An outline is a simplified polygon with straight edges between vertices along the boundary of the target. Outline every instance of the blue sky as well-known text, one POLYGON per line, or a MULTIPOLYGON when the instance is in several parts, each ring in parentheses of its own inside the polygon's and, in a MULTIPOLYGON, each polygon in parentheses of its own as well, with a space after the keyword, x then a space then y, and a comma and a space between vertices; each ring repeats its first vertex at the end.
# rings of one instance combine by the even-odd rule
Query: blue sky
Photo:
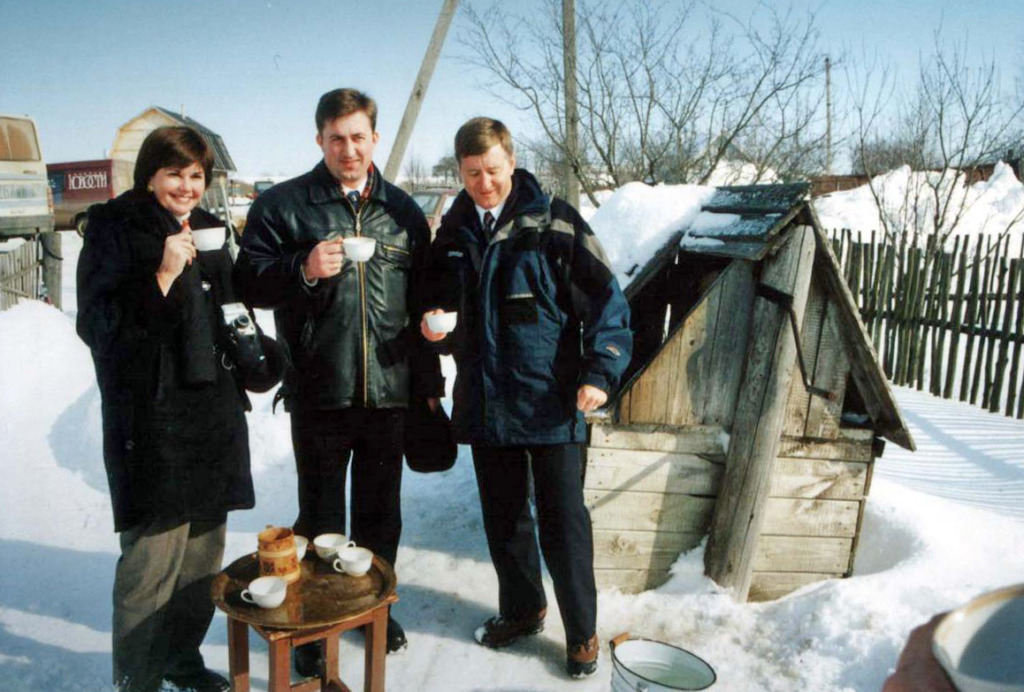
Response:
MULTIPOLYGON (((152 104, 180 110, 221 134, 243 175, 299 174, 319 160, 312 115, 319 95, 335 86, 354 86, 368 91, 380 104, 378 163, 383 166, 441 5, 441 0, 355 2, 351 0, 184 0, 173 2, 143 0, 0 0, 0 112, 28 114, 37 119, 45 157, 50 161, 100 158, 110 149, 117 127, 152 104)), ((796 10, 816 9, 823 50, 877 53, 907 72, 915 68, 918 56, 930 50, 934 30, 942 24, 944 37, 966 40, 973 53, 997 57, 1007 81, 1024 74, 1024 4, 1018 0, 989 0, 972 4, 944 0, 911 2, 834 0, 826 3, 794 1, 796 10)), ((480 89, 482 75, 456 58, 465 48, 455 42, 463 22, 457 16, 423 106, 409 149, 430 166, 450 151, 453 133, 466 118, 486 113, 505 119, 517 134, 530 128, 530 120, 480 89)), ((749 17, 754 0, 716 0, 715 7, 749 17)))

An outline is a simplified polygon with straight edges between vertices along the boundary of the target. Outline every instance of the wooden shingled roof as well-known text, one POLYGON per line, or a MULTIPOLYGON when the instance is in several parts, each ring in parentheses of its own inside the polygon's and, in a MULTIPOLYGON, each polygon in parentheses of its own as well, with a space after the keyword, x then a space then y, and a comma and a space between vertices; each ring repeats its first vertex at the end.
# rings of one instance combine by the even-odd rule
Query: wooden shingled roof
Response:
POLYGON ((858 311, 853 297, 843 278, 838 261, 810 203, 810 183, 721 187, 687 228, 680 229, 643 265, 625 291, 627 298, 635 296, 668 262, 674 262, 677 250, 693 253, 753 262, 759 262, 778 247, 792 224, 813 226, 816 240, 815 271, 821 276, 826 293, 836 306, 843 332, 843 340, 850 352, 851 373, 874 424, 877 433, 907 449, 914 449, 915 445, 858 311))
POLYGON ((165 116, 182 125, 188 126, 198 131, 214 154, 214 171, 233 172, 237 170, 225 144, 221 136, 192 118, 155 105, 153 108, 165 116))

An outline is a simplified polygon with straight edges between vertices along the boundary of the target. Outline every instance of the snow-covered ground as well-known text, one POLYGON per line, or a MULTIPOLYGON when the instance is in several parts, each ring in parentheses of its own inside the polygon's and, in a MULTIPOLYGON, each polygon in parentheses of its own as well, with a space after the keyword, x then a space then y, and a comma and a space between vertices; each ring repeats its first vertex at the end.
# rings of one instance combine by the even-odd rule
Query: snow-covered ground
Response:
MULTIPOLYGON (((1024 423, 901 388, 896 393, 920 450, 912 455, 890 444, 876 466, 853 578, 816 584, 769 604, 738 604, 702 575, 703 547, 679 558, 670 581, 660 588, 636 596, 610 591, 600 593, 598 629, 603 642, 623 632, 670 642, 698 653, 716 668, 718 691, 879 690, 912 627, 987 590, 1024 579, 1024 423)), ((93 692, 107 688, 110 672, 110 592, 118 550, 102 463, 99 397, 88 351, 74 334, 74 265, 80 245, 76 235, 64 233, 64 313, 38 303, 25 303, 0 315, 0 438, 4 475, 0 503, 0 692, 93 692)), ((563 632, 549 583, 552 610, 544 634, 497 653, 474 644, 471 631, 496 610, 496 580, 488 557, 468 449, 450 472, 426 476, 407 472, 403 489, 404 535, 397 563, 400 598, 395 613, 409 632, 410 649, 387 660, 388 689, 456 692, 474 690, 607 692, 612 668, 605 644, 598 676, 581 682, 569 682, 563 674, 563 632)), ((257 507, 230 515, 227 560, 254 551, 257 531, 269 523, 289 524, 296 516, 296 492, 287 413, 271 413, 271 395, 256 396, 249 418, 257 507)), ((702 192, 626 186, 595 214, 594 226, 610 252, 620 260, 635 257, 642 242, 654 242, 655 231, 696 214, 702 192), (625 218, 650 217, 647 229, 625 228, 625 218), (659 196, 644 206, 633 195, 659 196)), ((362 636, 351 632, 342 641, 342 676, 353 690, 362 688, 362 636)), ((226 620, 218 614, 203 647, 209 666, 227 670, 226 620)), ((266 647, 253 636, 253 690, 266 689, 266 647)))

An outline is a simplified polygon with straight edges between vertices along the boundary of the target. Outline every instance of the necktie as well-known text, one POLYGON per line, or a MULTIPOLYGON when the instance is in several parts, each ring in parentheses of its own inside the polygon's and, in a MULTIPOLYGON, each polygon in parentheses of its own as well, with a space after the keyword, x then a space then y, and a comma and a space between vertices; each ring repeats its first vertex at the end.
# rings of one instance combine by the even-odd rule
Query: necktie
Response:
POLYGON ((488 236, 493 232, 495 223, 495 219, 493 215, 490 211, 486 211, 483 218, 484 228, 488 236))
POLYGON ((347 193, 346 197, 352 206, 354 211, 358 213, 360 205, 361 200, 361 196, 359 192, 353 190, 347 193))
POLYGON ((189 230, 190 230, 190 222, 189 218, 186 217, 181 223, 182 231, 189 230))

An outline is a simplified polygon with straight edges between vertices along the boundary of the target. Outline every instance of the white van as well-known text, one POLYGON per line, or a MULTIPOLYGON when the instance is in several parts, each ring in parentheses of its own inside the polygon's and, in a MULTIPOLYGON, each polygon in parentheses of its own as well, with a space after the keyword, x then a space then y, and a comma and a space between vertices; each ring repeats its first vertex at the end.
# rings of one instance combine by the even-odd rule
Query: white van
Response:
POLYGON ((0 237, 29 236, 54 231, 54 211, 52 193, 48 184, 46 166, 41 153, 35 123, 29 117, 0 114, 0 237))

